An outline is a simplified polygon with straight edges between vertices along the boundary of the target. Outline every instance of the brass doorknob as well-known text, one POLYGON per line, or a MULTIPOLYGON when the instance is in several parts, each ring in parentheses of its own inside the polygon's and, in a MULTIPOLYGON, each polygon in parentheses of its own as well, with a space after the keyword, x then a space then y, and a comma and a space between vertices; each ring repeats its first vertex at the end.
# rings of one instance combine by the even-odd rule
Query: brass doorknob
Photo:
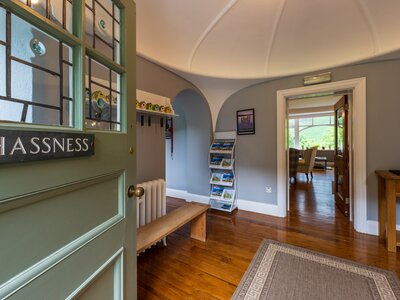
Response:
POLYGON ((136 187, 132 185, 130 187, 129 185, 128 192, 128 197, 130 198, 134 196, 139 198, 143 196, 144 194, 144 188, 142 187, 136 187))

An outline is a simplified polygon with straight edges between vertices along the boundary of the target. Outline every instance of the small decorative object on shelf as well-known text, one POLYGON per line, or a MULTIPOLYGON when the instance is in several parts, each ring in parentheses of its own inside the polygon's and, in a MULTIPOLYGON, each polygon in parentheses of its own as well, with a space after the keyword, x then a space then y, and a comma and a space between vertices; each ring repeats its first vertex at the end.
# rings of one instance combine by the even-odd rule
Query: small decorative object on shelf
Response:
POLYGON ((153 110, 153 106, 152 103, 147 103, 146 105, 146 109, 149 110, 153 110))
POLYGON ((165 109, 165 113, 168 113, 169 114, 173 112, 171 107, 170 106, 166 106, 165 109))
POLYGON ((230 213, 237 208, 236 189, 237 184, 235 174, 235 161, 236 131, 231 132, 217 132, 215 133, 213 142, 210 147, 209 156, 209 167, 211 171, 211 176, 210 183, 211 187, 210 196, 210 202, 211 208, 222 211, 228 212, 230 213))
MULTIPOLYGON (((153 115, 161 117, 175 117, 177 116, 174 111, 171 105, 171 99, 169 98, 147 92, 139 90, 135 90, 137 91, 137 101, 136 103, 137 113, 145 114, 149 116, 153 115)), ((162 128, 165 120, 164 118, 162 122, 160 118, 160 124, 162 128)))

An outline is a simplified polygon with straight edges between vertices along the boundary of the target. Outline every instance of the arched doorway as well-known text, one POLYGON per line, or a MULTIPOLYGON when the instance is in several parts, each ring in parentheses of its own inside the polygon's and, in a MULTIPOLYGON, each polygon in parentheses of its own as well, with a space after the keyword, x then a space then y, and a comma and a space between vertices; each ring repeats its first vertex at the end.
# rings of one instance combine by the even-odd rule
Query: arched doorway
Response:
POLYGON ((208 165, 208 152, 212 137, 212 125, 210 109, 205 98, 196 91, 187 89, 182 91, 176 95, 172 102, 175 113, 180 116, 173 119, 173 139, 166 139, 166 172, 167 194, 182 198, 189 201, 196 200, 191 195, 200 195, 205 197, 209 195, 209 181, 210 175, 208 165))

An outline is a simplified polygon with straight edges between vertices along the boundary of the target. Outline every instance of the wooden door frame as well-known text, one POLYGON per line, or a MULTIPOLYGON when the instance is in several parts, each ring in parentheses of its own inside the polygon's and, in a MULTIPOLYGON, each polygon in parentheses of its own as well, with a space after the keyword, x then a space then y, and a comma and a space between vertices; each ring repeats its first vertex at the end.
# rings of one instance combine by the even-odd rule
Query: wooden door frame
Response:
POLYGON ((353 199, 354 203, 353 222, 355 230, 362 233, 368 233, 367 220, 367 196, 366 173, 366 77, 352 79, 311 86, 301 87, 277 91, 277 205, 281 216, 287 217, 287 200, 289 196, 288 190, 287 161, 287 150, 288 148, 286 136, 287 132, 287 98, 301 95, 349 90, 353 92, 351 121, 353 130, 351 145, 354 155, 351 156, 353 169, 352 171, 353 179, 352 186, 353 199))

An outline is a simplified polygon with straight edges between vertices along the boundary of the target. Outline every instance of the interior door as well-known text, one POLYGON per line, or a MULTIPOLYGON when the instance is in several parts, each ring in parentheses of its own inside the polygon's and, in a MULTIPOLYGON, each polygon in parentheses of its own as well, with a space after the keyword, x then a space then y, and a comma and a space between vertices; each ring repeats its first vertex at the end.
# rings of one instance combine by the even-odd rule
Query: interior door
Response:
POLYGON ((349 216, 349 153, 348 130, 348 96, 344 95, 334 106, 335 114, 335 155, 334 159, 335 165, 335 202, 340 211, 347 217, 349 216))
POLYGON ((29 131, 95 134, 95 155, 88 157, 77 157, 31 162, 3 164, 0 156, 0 299, 136 299, 136 206, 133 199, 127 196, 127 188, 135 182, 135 111, 134 101, 136 97, 135 78, 135 2, 128 0, 98 0, 82 1, 58 0, 50 1, 42 0, 32 1, 2 0, 0 4, 0 129, 18 132, 29 131))

